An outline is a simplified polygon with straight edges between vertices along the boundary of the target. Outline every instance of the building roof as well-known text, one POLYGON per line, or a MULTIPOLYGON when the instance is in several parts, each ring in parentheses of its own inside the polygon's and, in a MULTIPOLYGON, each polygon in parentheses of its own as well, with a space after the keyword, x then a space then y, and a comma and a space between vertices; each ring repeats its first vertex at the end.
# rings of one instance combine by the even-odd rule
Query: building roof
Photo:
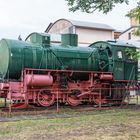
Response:
POLYGON ((130 30, 134 28, 140 27, 138 26, 132 26, 130 27, 121 33, 121 35, 130 30))
POLYGON ((116 30, 115 28, 114 32, 118 33, 122 33, 124 31, 122 30, 116 30))
POLYGON ((114 30, 112 27, 106 24, 98 23, 91 22, 79 21, 73 20, 69 20, 73 25, 79 27, 92 28, 103 29, 110 30, 114 30))
POLYGON ((45 32, 49 32, 49 31, 53 25, 62 20, 64 20, 71 23, 73 26, 87 28, 100 29, 105 30, 109 30, 113 31, 114 29, 110 26, 106 24, 100 23, 89 22, 81 21, 74 20, 68 19, 60 19, 54 22, 55 23, 50 23, 46 30, 45 31, 45 32))

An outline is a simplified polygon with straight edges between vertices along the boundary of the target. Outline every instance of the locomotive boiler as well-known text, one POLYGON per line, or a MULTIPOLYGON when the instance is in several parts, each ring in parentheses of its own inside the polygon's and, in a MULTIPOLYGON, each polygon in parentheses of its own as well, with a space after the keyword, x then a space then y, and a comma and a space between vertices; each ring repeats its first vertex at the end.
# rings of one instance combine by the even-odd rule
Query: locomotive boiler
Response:
POLYGON ((18 108, 26 107, 30 104, 35 104, 41 106, 47 107, 53 104, 57 101, 60 103, 67 104, 74 106, 85 103, 96 104, 121 103, 126 95, 125 87, 132 82, 136 82, 137 78, 137 62, 132 60, 131 56, 130 56, 125 52, 126 48, 136 51, 136 47, 126 44, 121 44, 114 42, 104 42, 102 41, 91 44, 89 47, 81 47, 77 46, 77 40, 78 38, 76 34, 63 34, 62 36, 61 45, 54 45, 50 44, 50 36, 45 34, 36 33, 32 33, 27 37, 26 41, 11 40, 7 39, 2 39, 0 43, 0 81, 1 79, 0 87, 0 97, 7 99, 12 101, 13 107, 18 108), (121 90, 112 90, 117 88, 121 90))
MULTIPOLYGON (((58 70, 67 69, 72 70, 93 71, 108 71, 108 57, 106 52, 105 51, 101 51, 101 52, 96 48, 87 48, 77 47, 77 44, 74 44, 76 46, 69 46, 73 44, 71 44, 62 44, 62 46, 52 46, 48 43, 49 37, 50 36, 45 36, 41 43, 37 42, 33 42, 33 38, 36 35, 32 34, 31 33, 30 39, 31 37, 31 43, 22 41, 18 41, 5 39, 1 40, 0 45, 0 60, 4 60, 0 62, 0 73, 3 79, 4 78, 15 79, 19 79, 21 75, 21 71, 26 68, 43 69, 49 69, 58 70), (99 63, 102 62, 102 64, 99 63)), ((72 39, 77 38, 76 35, 71 35, 72 39)), ((63 35, 65 36, 63 40, 62 41, 69 37, 69 35, 63 35)))

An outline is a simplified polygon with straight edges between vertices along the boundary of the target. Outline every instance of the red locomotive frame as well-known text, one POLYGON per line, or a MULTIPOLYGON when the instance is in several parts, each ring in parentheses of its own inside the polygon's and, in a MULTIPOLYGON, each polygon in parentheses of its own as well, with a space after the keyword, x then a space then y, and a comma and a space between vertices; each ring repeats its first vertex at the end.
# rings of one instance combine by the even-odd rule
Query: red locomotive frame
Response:
MULTIPOLYGON (((2 83, 0 83, 0 98, 4 98, 10 100, 13 108, 25 108, 30 104, 35 104, 41 106, 47 107, 50 106, 56 102, 62 103, 64 104, 68 104, 72 106, 76 106, 83 103, 91 103, 96 104, 100 106, 103 104, 123 102, 124 99, 122 95, 117 97, 117 98, 112 97, 112 90, 117 90, 119 89, 112 88, 112 83, 116 81, 113 78, 113 74, 110 72, 105 72, 85 71, 63 70, 58 70, 38 69, 26 69, 22 72, 21 81, 19 82, 15 82, 11 81, 2 83), (74 73, 78 73, 85 74, 85 72, 88 76, 88 80, 84 81, 75 82, 70 79, 74 73), (61 80, 66 80, 67 79, 66 85, 64 84, 66 83, 61 80), (62 78, 63 74, 65 78, 62 78)), ((120 81, 118 82, 124 83, 125 86, 121 89, 120 87, 120 90, 126 90, 126 83, 128 83, 131 81, 120 81)))

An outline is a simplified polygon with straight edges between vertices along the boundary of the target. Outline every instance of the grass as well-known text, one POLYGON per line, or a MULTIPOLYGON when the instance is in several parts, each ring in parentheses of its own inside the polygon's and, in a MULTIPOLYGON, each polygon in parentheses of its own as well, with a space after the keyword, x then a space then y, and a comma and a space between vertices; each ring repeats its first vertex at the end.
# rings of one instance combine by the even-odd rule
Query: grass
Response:
POLYGON ((0 140, 64 140, 62 139, 69 140, 140 140, 140 110, 128 109, 123 109, 121 110, 114 110, 102 111, 101 115, 99 112, 98 112, 93 115, 80 115, 76 117, 68 118, 61 118, 47 119, 47 117, 41 120, 23 120, 16 122, 1 122, 0 125, 0 140))

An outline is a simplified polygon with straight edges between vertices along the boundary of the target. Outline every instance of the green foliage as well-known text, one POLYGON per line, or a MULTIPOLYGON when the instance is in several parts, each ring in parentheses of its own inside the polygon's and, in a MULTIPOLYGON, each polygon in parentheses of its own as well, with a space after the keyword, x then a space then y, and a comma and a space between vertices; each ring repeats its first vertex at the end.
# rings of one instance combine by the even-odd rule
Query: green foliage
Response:
POLYGON ((140 50, 135 51, 131 49, 127 48, 126 49, 125 51, 128 56, 128 57, 132 57, 133 62, 134 61, 137 61, 140 57, 140 51, 139 53, 140 50))
POLYGON ((138 28, 136 29, 131 33, 136 36, 140 36, 140 27, 136 27, 138 28))
POLYGON ((106 14, 107 13, 112 10, 115 5, 118 4, 124 3, 128 4, 129 0, 65 0, 67 1, 70 8, 68 9, 73 12, 74 12, 78 10, 83 11, 81 12, 92 13, 96 10, 101 11, 106 14))
MULTIPOLYGON (((130 18, 134 18, 139 21, 140 21, 140 2, 138 2, 138 6, 134 9, 129 12, 126 16, 130 18)), ((138 36, 140 36, 140 27, 139 27, 131 33, 133 33, 133 35, 138 36)))
POLYGON ((140 20, 140 2, 139 2, 137 7, 129 12, 126 16, 131 17, 129 18, 133 18, 133 17, 138 20, 140 20))

